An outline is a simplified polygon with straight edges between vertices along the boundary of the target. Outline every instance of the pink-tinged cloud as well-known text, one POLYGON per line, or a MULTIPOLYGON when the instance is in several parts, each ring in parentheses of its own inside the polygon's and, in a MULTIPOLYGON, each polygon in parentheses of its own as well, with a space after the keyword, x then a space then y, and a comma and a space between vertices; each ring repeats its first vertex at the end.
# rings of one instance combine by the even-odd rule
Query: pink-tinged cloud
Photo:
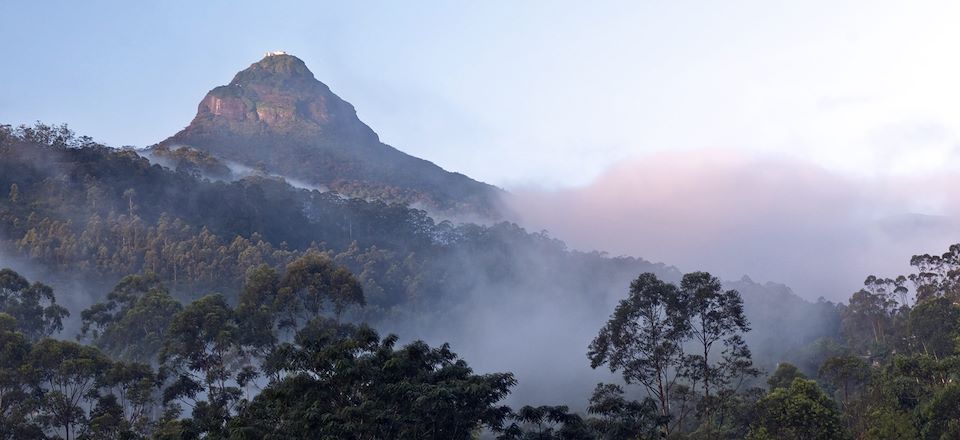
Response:
POLYGON ((606 251, 616 255, 632 255, 676 265, 682 270, 708 270, 729 279, 748 275, 756 280, 785 282, 806 298, 844 299, 857 289, 868 274, 895 275, 907 271, 909 258, 915 253, 942 252, 949 244, 960 241, 956 176, 920 177, 851 178, 810 164, 782 158, 757 156, 735 151, 697 151, 650 155, 613 168, 585 187, 560 190, 516 189, 508 201, 526 227, 536 230, 544 229, 577 249, 606 251))

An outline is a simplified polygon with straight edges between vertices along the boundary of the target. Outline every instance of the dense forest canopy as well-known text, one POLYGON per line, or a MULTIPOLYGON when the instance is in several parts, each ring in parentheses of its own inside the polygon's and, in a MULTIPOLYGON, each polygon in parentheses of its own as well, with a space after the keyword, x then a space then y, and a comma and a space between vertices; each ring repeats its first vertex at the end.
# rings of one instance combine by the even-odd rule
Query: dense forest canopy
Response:
POLYGON ((58 305, 54 289, 4 268, 0 275, 0 439, 342 438, 507 439, 827 439, 954 438, 960 431, 956 386, 960 309, 953 286, 960 275, 959 244, 941 256, 921 255, 913 259, 918 272, 889 280, 871 276, 842 311, 842 333, 805 354, 803 361, 820 364, 811 372, 782 361, 773 372, 757 368, 744 336, 752 331, 739 293, 705 272, 687 273, 675 285, 649 273, 639 274, 588 347, 581 369, 607 367, 621 376, 619 383, 598 383, 583 411, 573 410, 566 404, 507 406, 502 403, 518 383, 513 373, 477 373, 445 343, 435 348, 420 340, 400 346, 396 335, 382 337, 369 326, 341 321, 343 310, 365 307, 366 300, 356 277, 322 253, 307 253, 278 270, 266 264, 249 269, 234 306, 221 294, 210 294, 184 304, 173 298, 156 273, 126 276, 99 302, 82 311, 83 329, 76 342, 56 338, 69 311, 58 305))
POLYGON ((66 126, 0 127, 0 241, 4 259, 45 277, 33 281, 10 269, 0 270, 0 413, 3 438, 288 438, 314 432, 330 438, 622 438, 949 438, 957 433, 954 381, 960 323, 957 288, 960 271, 960 244, 942 254, 913 257, 914 273, 891 277, 870 276, 846 304, 804 301, 782 286, 742 280, 725 283, 704 272, 689 273, 636 258, 570 251, 560 240, 507 223, 481 225, 434 220, 426 211, 292 186, 277 176, 255 174, 238 180, 213 179, 195 167, 164 168, 130 149, 112 149, 73 134, 66 126), (81 290, 52 288, 66 279, 86 286, 81 290))

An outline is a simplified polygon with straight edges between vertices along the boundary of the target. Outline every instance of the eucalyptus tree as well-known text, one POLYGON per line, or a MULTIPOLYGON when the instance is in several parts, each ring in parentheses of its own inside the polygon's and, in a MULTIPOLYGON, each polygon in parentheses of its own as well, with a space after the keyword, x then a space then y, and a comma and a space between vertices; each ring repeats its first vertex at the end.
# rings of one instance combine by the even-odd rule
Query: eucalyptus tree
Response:
POLYGON ((244 342, 253 347, 262 354, 267 352, 273 348, 278 341, 277 331, 278 312, 281 306, 277 301, 280 282, 280 276, 274 268, 263 264, 249 269, 239 297, 239 301, 236 310, 244 342))
POLYGON ((345 268, 338 266, 328 257, 314 253, 308 253, 287 265, 277 295, 278 311, 281 315, 281 326, 294 328, 320 316, 325 310, 328 303, 333 306, 333 311, 338 320, 346 309, 351 306, 365 306, 366 302, 360 282, 345 268))
POLYGON ((684 310, 678 314, 686 320, 686 328, 691 338, 698 348, 698 353, 687 356, 685 370, 688 378, 701 384, 707 423, 712 424, 711 414, 713 407, 717 405, 717 395, 711 395, 711 391, 732 385, 737 389, 745 376, 756 376, 760 372, 752 366, 751 353, 740 335, 751 330, 744 312, 743 300, 736 290, 723 290, 721 280, 705 272, 692 272, 684 275, 681 281, 679 306, 684 310), (712 361, 716 344, 723 344, 722 352, 717 362, 712 361))
POLYGON ((908 323, 912 342, 917 345, 915 350, 939 359, 954 354, 956 350, 956 342, 960 334, 960 307, 952 300, 945 297, 932 297, 917 304, 909 312, 908 323))
POLYGON ((190 405, 192 409, 193 422, 201 426, 200 431, 210 435, 220 435, 235 406, 242 396, 242 389, 250 378, 247 374, 238 374, 250 370, 242 367, 248 360, 235 312, 227 303, 223 295, 213 294, 194 301, 174 316, 167 333, 160 355, 163 374, 172 378, 163 392, 163 400, 165 404, 176 401, 190 405), (205 396, 205 400, 198 397, 205 396))
POLYGON ((30 283, 18 273, 8 268, 0 269, 0 313, 5 313, 14 319, 18 330, 31 340, 36 341, 54 334, 63 329, 63 319, 69 316, 67 309, 57 304, 53 289, 49 286, 39 282, 30 283))
POLYGON ((156 364, 158 355, 163 345, 167 331, 175 315, 182 310, 182 305, 170 295, 155 273, 148 273, 141 275, 132 275, 125 277, 109 292, 105 301, 93 305, 81 312, 82 324, 80 338, 88 338, 97 347, 116 358, 129 361, 156 364))
POLYGON ((57 427, 67 440, 75 437, 88 423, 87 404, 91 397, 91 392, 98 388, 102 376, 111 365, 110 360, 95 348, 78 344, 74 342, 45 339, 33 345, 24 367, 28 372, 28 380, 38 387, 40 397, 39 412, 52 426, 57 427))
POLYGON ((661 281, 653 273, 643 273, 631 283, 628 297, 620 301, 611 317, 590 345, 588 353, 592 369, 605 365, 613 372, 620 372, 627 384, 638 383, 657 400, 661 421, 661 429, 664 435, 669 435, 671 429, 668 421, 671 415, 671 393, 681 378, 680 369, 685 359, 683 345, 689 332, 689 321, 684 313, 686 309, 679 303, 683 298, 680 291, 675 285, 661 281))
POLYGON ((43 438, 42 425, 38 419, 38 401, 31 385, 29 370, 24 368, 31 352, 31 344, 22 332, 17 331, 16 321, 9 315, 0 312, 0 439, 9 440, 43 438))

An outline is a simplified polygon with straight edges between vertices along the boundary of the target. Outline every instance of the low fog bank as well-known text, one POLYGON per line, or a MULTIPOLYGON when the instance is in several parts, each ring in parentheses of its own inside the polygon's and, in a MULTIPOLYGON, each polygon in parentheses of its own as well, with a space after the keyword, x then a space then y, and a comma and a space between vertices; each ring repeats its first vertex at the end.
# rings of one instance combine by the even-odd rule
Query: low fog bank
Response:
MULTIPOLYGON (((505 402, 515 407, 524 405, 565 404, 577 409, 585 409, 590 393, 598 382, 611 382, 617 379, 605 369, 591 370, 586 354, 588 345, 607 317, 608 312, 563 300, 557 302, 528 300, 519 300, 511 304, 501 300, 494 302, 480 301, 476 295, 450 315, 447 320, 430 329, 407 332, 413 337, 423 338, 433 345, 448 342, 477 372, 511 371, 519 382, 505 402)), ((543 300, 541 295, 530 295, 543 300)))
POLYGON ((520 216, 520 223, 533 230, 544 229, 577 249, 601 249, 614 254, 633 255, 673 264, 685 271, 706 270, 725 279, 738 279, 742 276, 785 283, 804 298, 842 301, 859 288, 868 274, 893 275, 908 272, 910 256, 920 253, 940 253, 959 238, 957 178, 950 176, 850 178, 801 161, 748 155, 740 152, 693 152, 652 155, 615 167, 587 186, 562 190, 514 189, 504 202, 520 216))
MULTIPOLYGON (((197 164, 157 154, 149 148, 135 149, 137 154, 155 164, 171 170, 177 170, 181 169, 194 172, 201 177, 213 181, 221 181, 230 182, 252 177, 262 177, 284 181, 294 188, 312 191, 328 192, 329 188, 322 185, 314 185, 301 180, 251 167, 232 161, 212 156, 201 156, 205 158, 209 157, 211 162, 207 163, 211 169, 222 165, 226 169, 214 172, 210 169, 205 169, 197 164)), ((197 154, 202 154, 192 147, 183 145, 171 146, 170 150, 175 154, 182 149, 197 154)))
POLYGON ((57 337, 64 339, 71 340, 79 333, 81 327, 80 312, 95 303, 103 299, 118 279, 91 279, 81 273, 69 274, 52 271, 40 265, 32 263, 25 257, 17 256, 15 252, 0 247, 0 269, 7 268, 12 269, 24 277, 30 282, 40 282, 53 288, 57 303, 67 308, 71 315, 63 321, 64 329, 57 337))
POLYGON ((521 251, 513 263, 519 262, 518 273, 524 274, 518 279, 505 280, 488 277, 479 263, 475 272, 462 274, 473 287, 466 290, 451 292, 438 313, 419 314, 416 310, 411 311, 411 316, 374 323, 380 331, 398 333, 403 343, 422 338, 432 346, 448 343, 475 371, 483 373, 512 372, 519 382, 504 403, 512 406, 565 404, 576 410, 585 410, 590 394, 597 383, 617 381, 617 377, 604 368, 592 370, 586 355, 588 346, 607 319, 618 301, 626 296, 631 275, 625 272, 594 288, 583 288, 582 283, 591 275, 567 270, 539 259, 535 253, 521 251))
MULTIPOLYGON (((609 318, 618 302, 628 296, 630 282, 643 272, 652 272, 665 281, 677 283, 683 275, 676 268, 635 258, 601 258, 595 254, 560 254, 523 243, 512 242, 505 254, 489 249, 472 249, 451 257, 448 264, 465 269, 448 281, 451 289, 432 313, 411 309, 408 315, 395 316, 373 323, 380 331, 397 333, 403 341, 422 339, 433 345, 448 342, 476 371, 484 373, 506 371, 514 373, 519 383, 505 402, 513 406, 551 404, 565 404, 576 410, 585 410, 590 395, 598 382, 620 382, 619 374, 612 374, 604 367, 592 371, 586 354, 590 343, 609 318), (510 268, 505 274, 497 266, 510 268)), ((769 371, 819 337, 832 334, 836 329, 834 315, 800 299, 785 286, 742 279, 727 283, 726 287, 738 289, 743 294, 746 312, 754 330, 745 336, 758 366, 769 371)), ((640 387, 630 386, 629 392, 640 398, 640 387)))

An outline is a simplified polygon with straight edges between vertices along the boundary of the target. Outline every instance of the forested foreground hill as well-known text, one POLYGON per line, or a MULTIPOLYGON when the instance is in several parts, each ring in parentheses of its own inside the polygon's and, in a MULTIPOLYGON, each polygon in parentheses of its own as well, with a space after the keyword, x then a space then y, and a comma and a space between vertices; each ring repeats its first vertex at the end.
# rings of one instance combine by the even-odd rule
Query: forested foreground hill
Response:
POLYGON ((435 221, 423 211, 295 187, 265 173, 234 181, 211 181, 191 169, 171 170, 151 163, 135 151, 106 148, 65 128, 40 125, 30 127, 0 126, 0 266, 18 266, 51 281, 55 289, 4 268, 0 278, 0 439, 91 438, 294 438, 317 434, 331 438, 470 438, 480 435, 508 439, 748 438, 752 439, 953 438, 960 430, 957 424, 960 244, 942 255, 914 257, 915 273, 895 278, 871 277, 846 305, 803 301, 783 286, 742 280, 723 284, 703 272, 688 273, 640 259, 570 251, 561 241, 506 223, 485 226, 435 221), (446 345, 450 340, 470 366, 446 345), (597 374, 608 367, 616 376, 597 374))
MULTIPOLYGON (((434 221, 426 212, 394 204, 345 197, 334 192, 299 189, 278 178, 256 173, 237 181, 211 181, 187 166, 175 171, 152 163, 132 150, 107 148, 66 129, 41 125, 33 127, 3 127, 0 132, 0 264, 23 269, 57 288, 61 302, 73 312, 65 322, 69 338, 80 329, 80 311, 103 300, 116 283, 128 274, 155 274, 176 300, 186 303, 219 291, 228 304, 236 305, 249 270, 264 264, 279 271, 304 255, 320 255, 356 275, 365 296, 365 306, 345 309, 343 320, 368 323, 383 332, 398 332, 405 340, 424 339, 433 344, 451 342, 481 371, 512 371, 520 381, 509 398, 521 403, 565 403, 581 409, 596 383, 609 377, 584 368, 584 349, 637 274, 649 272, 674 283, 681 279, 678 269, 637 258, 571 251, 560 241, 541 233, 530 233, 511 222, 486 226, 434 221)), ((781 286, 744 280, 727 284, 741 291, 752 330, 745 335, 758 365, 771 371, 781 360, 794 360, 821 337, 834 336, 839 332, 839 310, 834 304, 805 302, 781 286)))
MULTIPOLYGON (((365 303, 357 278, 322 255, 306 254, 279 270, 264 264, 250 270, 234 306, 224 295, 211 294, 187 303, 178 302, 154 273, 124 277, 103 300, 81 311, 80 343, 54 338, 71 312, 60 305, 53 288, 4 268, 0 274, 0 439, 279 439, 294 438, 379 439, 383 438, 537 440, 720 439, 953 439, 958 432, 956 339, 960 333, 960 306, 956 305, 960 244, 941 256, 920 255, 913 260, 920 272, 895 279, 868 278, 865 288, 855 293, 843 314, 842 340, 830 340, 812 380, 793 364, 782 363, 766 379, 766 390, 753 380, 767 374, 755 366, 743 335, 750 332, 741 295, 705 272, 686 273, 678 283, 667 283, 650 272, 639 275, 586 349, 590 366, 620 373, 627 384, 597 383, 583 412, 564 405, 502 405, 519 382, 512 373, 478 374, 446 344, 434 348, 421 341, 400 345, 396 335, 382 337, 368 326, 342 323, 342 311, 365 303), (916 304, 900 302, 913 293, 916 304)), ((558 367, 538 358, 542 370, 558 367)))

